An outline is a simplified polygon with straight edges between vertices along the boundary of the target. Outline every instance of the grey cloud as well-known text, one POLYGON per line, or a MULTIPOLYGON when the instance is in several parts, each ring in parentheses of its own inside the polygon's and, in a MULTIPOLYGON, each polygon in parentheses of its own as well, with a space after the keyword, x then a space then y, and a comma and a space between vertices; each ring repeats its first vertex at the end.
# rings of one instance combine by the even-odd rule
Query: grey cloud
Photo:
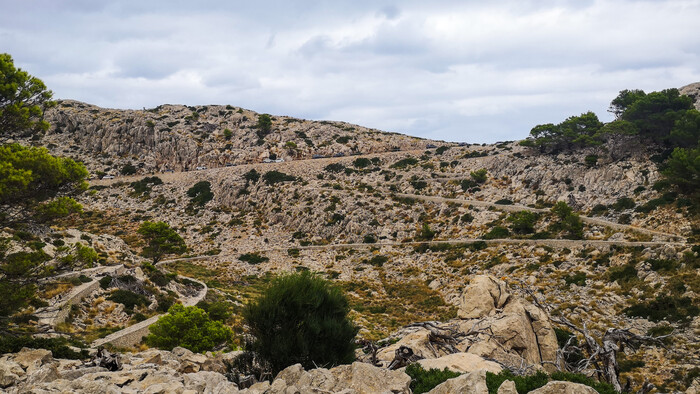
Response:
POLYGON ((127 0, 116 2, 34 0, 30 2, 6 2, 0 17, 0 50, 12 54, 17 64, 45 81, 57 97, 78 99, 109 107, 131 108, 152 107, 164 103, 200 104, 207 103, 231 104, 264 112, 318 119, 334 119, 437 139, 468 141, 491 141, 523 138, 535 124, 559 121, 568 116, 594 109, 603 118, 608 104, 620 89, 639 88, 649 91, 678 86, 700 80, 700 36, 693 35, 700 12, 700 4, 681 0, 653 1, 508 0, 499 2, 468 1, 368 0, 326 2, 319 0, 245 2, 241 1, 127 0))

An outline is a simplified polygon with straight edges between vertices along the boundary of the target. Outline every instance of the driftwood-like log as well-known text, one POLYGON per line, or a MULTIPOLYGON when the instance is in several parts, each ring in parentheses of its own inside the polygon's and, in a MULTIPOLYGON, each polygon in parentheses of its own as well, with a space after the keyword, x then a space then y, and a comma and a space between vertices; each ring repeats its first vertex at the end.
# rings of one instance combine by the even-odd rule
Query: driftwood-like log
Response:
POLYGON ((404 346, 400 346, 395 352, 395 357, 393 361, 389 365, 387 368, 390 370, 395 370, 401 368, 419 360, 422 357, 415 355, 412 349, 408 347, 404 346))
MULTIPOLYGON (((627 348, 635 351, 644 344, 658 345, 665 348, 663 340, 675 333, 656 337, 637 335, 627 329, 611 328, 607 329, 600 341, 595 339, 585 323, 580 327, 564 316, 555 316, 551 313, 552 308, 540 300, 534 292, 523 285, 521 289, 531 297, 534 304, 546 312, 552 322, 559 325, 564 326, 582 335, 584 339, 584 344, 580 346, 573 346, 573 336, 559 352, 556 362, 562 362, 567 370, 577 373, 593 370, 598 375, 598 379, 611 384, 617 392, 629 392, 629 383, 623 388, 619 376, 620 371, 617 359, 618 353, 627 348), (589 355, 574 365, 567 364, 565 355, 584 351, 589 355)), ((638 393, 643 394, 653 389, 654 385, 645 381, 638 393)))

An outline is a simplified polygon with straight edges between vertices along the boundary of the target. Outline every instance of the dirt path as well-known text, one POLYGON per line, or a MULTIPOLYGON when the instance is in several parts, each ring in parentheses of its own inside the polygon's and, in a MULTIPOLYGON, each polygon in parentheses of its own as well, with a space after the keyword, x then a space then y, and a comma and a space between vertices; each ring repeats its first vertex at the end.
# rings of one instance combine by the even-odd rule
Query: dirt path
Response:
POLYGON ((90 186, 108 186, 118 182, 133 182, 149 176, 158 176, 164 183, 179 181, 196 174, 235 174, 241 172, 245 172, 254 169, 261 171, 275 170, 283 168, 292 168, 296 166, 308 166, 310 162, 320 166, 342 162, 348 164, 358 158, 403 156, 413 154, 420 154, 426 150, 415 150, 388 152, 382 152, 352 156, 330 157, 315 159, 305 159, 288 161, 280 163, 262 163, 242 164, 230 167, 225 167, 211 168, 206 170, 158 173, 123 176, 118 176, 112 179, 94 179, 89 181, 90 186))
MULTIPOLYGON (((532 212, 543 213, 549 213, 551 210, 534 208, 522 205, 512 204, 514 205, 503 205, 485 201, 464 199, 446 198, 444 197, 397 193, 396 196, 434 202, 448 202, 466 205, 470 205, 482 207, 492 207, 504 211, 511 212, 515 212, 524 210, 532 212)), ((668 237, 669 239, 679 241, 684 239, 682 236, 630 225, 622 224, 602 219, 580 215, 581 220, 585 223, 604 226, 619 230, 625 231, 629 230, 652 235, 668 237)))
MULTIPOLYGON (((569 248, 581 246, 625 246, 629 247, 642 246, 663 246, 668 245, 681 247, 688 246, 684 243, 659 241, 623 241, 589 240, 547 239, 538 240, 528 239, 493 239, 489 240, 473 238, 442 240, 415 242, 393 242, 371 243, 356 243, 302 246, 280 247, 273 248, 259 249, 260 252, 273 251, 286 251, 290 249, 307 250, 329 250, 349 248, 403 247, 422 245, 455 244, 480 242, 484 242, 488 245, 507 244, 519 245, 539 245, 563 248, 569 248)), ((162 261, 158 264, 167 264, 177 262, 181 262, 216 259, 237 259, 239 255, 226 254, 222 255, 204 255, 181 258, 176 258, 162 261)))

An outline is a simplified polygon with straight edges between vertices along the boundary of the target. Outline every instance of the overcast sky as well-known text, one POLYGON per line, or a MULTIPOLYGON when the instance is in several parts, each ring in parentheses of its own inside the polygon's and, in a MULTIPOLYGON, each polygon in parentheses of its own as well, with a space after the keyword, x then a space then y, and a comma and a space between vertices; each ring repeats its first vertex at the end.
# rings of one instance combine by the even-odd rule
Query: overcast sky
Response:
POLYGON ((700 0, 656 1, 519 0, 489 1, 390 1, 378 0, 322 1, 318 0, 248 1, 147 0, 121 1, 0 0, 0 52, 10 53, 18 66, 43 80, 58 98, 70 98, 109 108, 148 108, 163 104, 231 104, 264 113, 314 119, 340 120, 385 130, 450 141, 490 142, 525 138, 534 124, 554 122, 592 109, 605 121, 611 120, 606 109, 619 90, 636 88, 653 91, 700 81, 700 0))

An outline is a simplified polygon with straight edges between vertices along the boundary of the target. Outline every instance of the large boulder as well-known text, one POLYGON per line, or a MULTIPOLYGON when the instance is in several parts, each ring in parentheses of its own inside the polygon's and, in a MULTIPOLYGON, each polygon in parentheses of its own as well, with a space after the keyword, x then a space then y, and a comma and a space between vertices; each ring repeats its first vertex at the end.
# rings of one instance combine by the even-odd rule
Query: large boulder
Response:
POLYGON ((14 356, 14 361, 21 365, 26 370, 29 375, 36 369, 47 363, 54 361, 51 351, 43 349, 35 349, 23 348, 14 356))
POLYGON ((456 353, 433 359, 424 359, 417 361, 425 370, 434 369, 443 370, 446 368, 451 371, 456 372, 463 373, 481 370, 494 373, 499 373, 503 370, 499 364, 492 361, 488 361, 474 354, 464 353, 456 353))
POLYGON ((544 386, 535 390, 531 391, 530 394, 597 394, 596 390, 588 386, 582 384, 570 382, 562 381, 553 381, 548 383, 544 386))
POLYGON ((509 293, 505 282, 490 275, 480 275, 473 277, 464 291, 458 315, 463 319, 459 327, 465 332, 482 330, 477 341, 467 343, 463 351, 499 361, 507 365, 519 366, 522 361, 537 368, 556 369, 551 363, 555 362, 558 345, 555 333, 546 313, 531 303, 515 295, 509 293), (482 332, 487 329, 488 335, 482 332))
POLYGON ((24 369, 17 363, 3 358, 4 359, 0 359, 0 388, 6 388, 10 386, 14 385, 20 382, 25 373, 24 369))
POLYGON ((488 389, 486 383, 486 373, 484 370, 480 370, 461 375, 458 377, 450 379, 433 388, 428 394, 454 394, 458 393, 481 394, 488 394, 488 389))
POLYGON ((464 319, 479 318, 495 314, 497 310, 503 307, 510 297, 505 282, 490 275, 480 275, 474 277, 464 291, 461 298, 461 303, 458 310, 458 317, 464 319))
POLYGON ((498 389, 497 394, 518 394, 516 387, 515 382, 511 380, 505 380, 498 389))

